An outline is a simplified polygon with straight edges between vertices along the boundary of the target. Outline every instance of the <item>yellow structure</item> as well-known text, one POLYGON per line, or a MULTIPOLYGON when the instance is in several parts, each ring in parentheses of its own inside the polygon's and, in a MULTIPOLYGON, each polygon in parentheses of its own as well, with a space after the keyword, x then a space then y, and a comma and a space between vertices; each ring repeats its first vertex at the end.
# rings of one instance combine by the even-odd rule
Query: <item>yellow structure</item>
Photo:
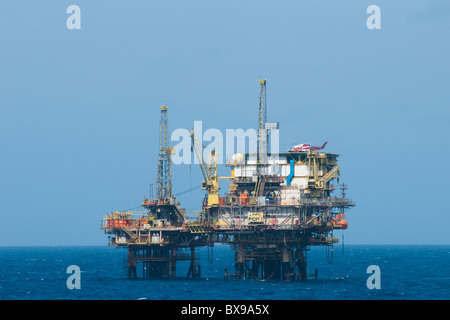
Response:
POLYGON ((264 223, 264 213, 262 212, 248 212, 248 222, 251 223, 264 223))
POLYGON ((203 156, 203 151, 198 140, 195 135, 192 129, 191 134, 192 142, 201 168, 204 179, 202 183, 202 189, 207 190, 208 192, 208 205, 212 206, 216 206, 220 203, 218 190, 220 189, 219 184, 219 180, 217 166, 217 159, 215 150, 212 150, 210 157, 210 161, 208 166, 206 166, 203 156))

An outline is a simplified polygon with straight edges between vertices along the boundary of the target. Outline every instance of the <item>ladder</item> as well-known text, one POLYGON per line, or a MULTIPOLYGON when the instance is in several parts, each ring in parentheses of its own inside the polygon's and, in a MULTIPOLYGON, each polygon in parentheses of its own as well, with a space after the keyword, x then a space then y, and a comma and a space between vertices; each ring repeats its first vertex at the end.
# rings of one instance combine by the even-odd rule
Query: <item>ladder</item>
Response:
POLYGON ((208 231, 203 228, 203 225, 189 225, 188 228, 191 233, 205 233, 208 231))
POLYGON ((130 238, 134 240, 138 238, 138 234, 137 234, 133 232, 129 231, 122 227, 121 230, 125 232, 130 238))
POLYGON ((339 166, 335 166, 335 167, 324 175, 321 179, 317 181, 316 186, 318 188, 323 188, 326 183, 333 178, 335 178, 337 174, 340 174, 340 170, 339 166))

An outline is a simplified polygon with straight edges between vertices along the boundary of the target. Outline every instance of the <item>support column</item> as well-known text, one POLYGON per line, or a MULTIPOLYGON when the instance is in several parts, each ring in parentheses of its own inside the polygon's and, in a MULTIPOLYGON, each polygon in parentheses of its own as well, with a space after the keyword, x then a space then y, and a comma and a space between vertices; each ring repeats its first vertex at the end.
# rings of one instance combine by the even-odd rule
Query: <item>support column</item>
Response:
POLYGON ((195 247, 191 247, 191 263, 189 268, 187 277, 189 278, 192 274, 192 278, 200 278, 201 276, 201 272, 200 265, 197 266, 196 263, 196 258, 195 247))
POLYGON ((240 244, 237 252, 236 253, 236 261, 235 265, 236 271, 236 277, 237 279, 241 279, 242 275, 243 276, 245 280, 244 260, 244 246, 240 244))
POLYGON ((251 273, 253 277, 255 280, 259 280, 259 269, 260 265, 258 261, 253 259, 251 269, 251 273))
POLYGON ((306 281, 307 279, 307 274, 306 267, 307 263, 306 262, 306 258, 303 252, 303 249, 298 249, 297 252, 297 260, 296 264, 299 270, 299 281, 306 281))
POLYGON ((283 247, 282 250, 282 279, 288 281, 292 279, 292 275, 291 260, 292 251, 287 248, 288 247, 283 247))
POLYGON ((171 250, 171 257, 172 259, 170 263, 170 275, 171 277, 175 277, 176 271, 176 266, 177 252, 177 248, 175 247, 174 246, 171 250))
POLYGON ((135 252, 135 250, 130 247, 129 246, 128 257, 128 277, 129 279, 133 279, 137 278, 136 266, 136 262, 134 258, 135 252))

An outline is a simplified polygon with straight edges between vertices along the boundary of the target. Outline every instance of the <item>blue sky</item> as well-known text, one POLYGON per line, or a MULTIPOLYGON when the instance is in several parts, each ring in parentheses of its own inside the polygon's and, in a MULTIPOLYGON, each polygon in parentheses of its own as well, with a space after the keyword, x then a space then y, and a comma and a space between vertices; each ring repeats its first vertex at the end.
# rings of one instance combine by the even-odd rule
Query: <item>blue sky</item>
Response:
MULTIPOLYGON (((107 239, 100 229, 101 217, 111 211, 136 207, 149 192, 149 184, 155 180, 158 143, 159 108, 163 102, 169 106, 169 129, 192 128, 194 120, 203 120, 203 129, 250 128, 257 126, 258 94, 258 77, 267 78, 268 121, 280 121, 280 146, 285 149, 300 142, 319 144, 328 139, 326 151, 340 153, 341 181, 349 185, 348 195, 358 204, 347 215, 350 226, 345 232, 345 243, 366 244, 450 244, 448 229, 450 222, 447 205, 449 144, 447 140, 450 121, 449 58, 450 3, 442 0, 392 1, 127 1, 7 1, 0 2, 0 186, 2 230, 0 245, 104 245, 107 239), (68 30, 66 8, 74 3, 81 8, 81 30, 68 30), (374 3, 381 8, 381 30, 368 30, 366 8, 374 3)), ((174 190, 179 192, 199 184, 202 178, 199 166, 175 166, 173 176, 174 190)), ((178 197, 184 208, 198 211, 202 192, 197 191, 178 197)), ((220 168, 222 176, 229 173, 226 168, 220 168)))

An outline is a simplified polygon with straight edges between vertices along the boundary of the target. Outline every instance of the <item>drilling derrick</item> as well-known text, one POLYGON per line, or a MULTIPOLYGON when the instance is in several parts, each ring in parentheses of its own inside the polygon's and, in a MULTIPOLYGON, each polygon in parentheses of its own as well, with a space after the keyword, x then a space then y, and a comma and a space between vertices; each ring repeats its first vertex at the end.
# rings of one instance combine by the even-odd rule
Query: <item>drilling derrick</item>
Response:
POLYGON ((157 178, 156 183, 157 189, 156 196, 157 200, 167 202, 172 196, 171 192, 172 186, 171 156, 172 150, 169 146, 169 140, 168 117, 168 110, 166 105, 161 106, 160 122, 159 143, 160 147, 159 151, 159 155, 157 167, 157 178))

